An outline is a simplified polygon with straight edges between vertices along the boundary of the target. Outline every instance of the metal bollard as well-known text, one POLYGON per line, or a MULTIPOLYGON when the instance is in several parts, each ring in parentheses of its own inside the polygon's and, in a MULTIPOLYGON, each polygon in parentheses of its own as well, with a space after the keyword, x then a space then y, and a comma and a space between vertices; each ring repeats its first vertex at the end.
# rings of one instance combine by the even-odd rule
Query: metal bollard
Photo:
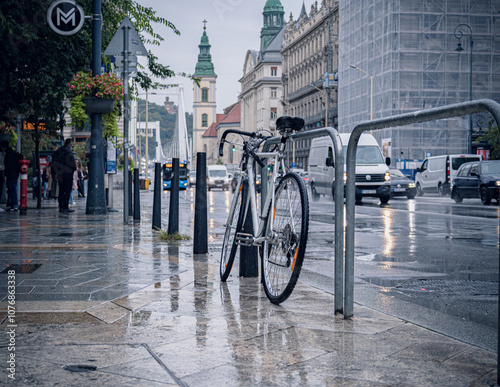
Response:
POLYGON ((155 230, 161 230, 161 193, 162 187, 161 180, 162 182, 161 175, 161 163, 155 163, 155 172, 154 195, 153 205, 152 224, 152 228, 155 230))
POLYGON ((206 153, 198 151, 197 156, 196 184, 195 203, 194 230, 193 247, 193 254, 204 254, 208 253, 208 234, 207 211, 207 204, 206 163, 206 153))
POLYGON ((140 188, 139 173, 139 169, 135 167, 134 172, 134 201, 133 199, 134 205, 134 221, 140 221, 141 217, 140 212, 140 188))
MULTIPOLYGON (((244 277, 258 277, 258 248, 255 246, 240 246, 240 257, 239 276, 244 277)), ((247 216, 243 225, 242 232, 248 234, 253 234, 254 229, 253 226, 252 216, 247 216)), ((241 197, 245 197, 248 192, 248 183, 246 182, 243 186, 244 193, 241 197)))
POLYGON ((135 182, 133 184, 133 175, 131 170, 129 170, 128 173, 128 178, 129 176, 128 183, 129 181, 128 188, 128 212, 129 216, 133 216, 133 208, 132 197, 133 199, 132 192, 133 192, 132 187, 135 182))
POLYGON ((168 235, 176 234, 179 230, 179 158, 173 158, 172 166, 173 172, 173 176, 171 180, 170 191, 170 205, 169 212, 168 235))

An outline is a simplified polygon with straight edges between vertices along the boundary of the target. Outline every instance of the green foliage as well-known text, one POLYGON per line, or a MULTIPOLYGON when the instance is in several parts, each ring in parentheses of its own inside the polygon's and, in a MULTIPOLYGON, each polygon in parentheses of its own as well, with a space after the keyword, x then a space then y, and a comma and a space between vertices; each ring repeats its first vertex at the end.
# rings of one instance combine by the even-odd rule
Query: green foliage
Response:
POLYGON ((478 141, 485 141, 491 145, 490 154, 490 160, 500 160, 500 144, 499 131, 498 127, 492 118, 488 123, 488 130, 485 135, 478 138, 478 141))
POLYGON ((71 117, 72 123, 74 125, 78 128, 84 128, 86 123, 89 119, 89 117, 85 111, 85 105, 82 100, 82 96, 75 96, 71 101, 71 105, 68 111, 69 116, 71 117))
POLYGON ((222 159, 220 158, 218 158, 216 164, 217 165, 224 165, 224 163, 222 159))
MULTIPOLYGON (((0 60, 0 120, 14 120, 18 113, 32 122, 42 119, 47 124, 57 121, 64 109, 62 102, 67 94, 67 84, 75 73, 82 70, 90 71, 92 45, 91 22, 85 22, 83 28, 78 33, 68 36, 60 35, 51 30, 46 21, 46 12, 53 0, 1 0, 0 5, 0 39, 2 43, 2 54, 0 60)), ((180 33, 172 23, 156 14, 155 10, 140 5, 132 0, 102 1, 102 50, 106 48, 125 16, 129 16, 131 20, 144 42, 159 45, 164 39, 158 32, 163 25, 179 36, 180 33)), ((158 63, 158 59, 151 52, 148 57, 148 69, 142 69, 140 80, 146 82, 149 77, 147 72, 160 79, 172 77, 175 73, 166 66, 158 63)), ((78 0, 86 15, 92 14, 92 0, 78 0)), ((103 55, 102 61, 109 64, 109 58, 103 55)))

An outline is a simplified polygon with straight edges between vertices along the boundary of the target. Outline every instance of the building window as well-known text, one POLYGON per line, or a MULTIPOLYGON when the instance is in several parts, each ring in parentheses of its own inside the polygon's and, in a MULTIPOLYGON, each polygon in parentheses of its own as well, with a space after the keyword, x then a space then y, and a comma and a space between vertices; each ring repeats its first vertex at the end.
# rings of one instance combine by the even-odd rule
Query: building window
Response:
POLYGON ((271 67, 271 76, 277 76, 277 67, 271 67))
POLYGON ((208 88, 202 88, 202 102, 208 102, 208 88))
POLYGON ((277 88, 271 88, 270 93, 271 98, 277 98, 277 88))
POLYGON ((272 120, 276 120, 277 118, 277 108, 271 108, 270 111, 270 119, 272 120))
POLYGON ((208 115, 206 114, 202 114, 202 127, 207 127, 208 125, 208 115))

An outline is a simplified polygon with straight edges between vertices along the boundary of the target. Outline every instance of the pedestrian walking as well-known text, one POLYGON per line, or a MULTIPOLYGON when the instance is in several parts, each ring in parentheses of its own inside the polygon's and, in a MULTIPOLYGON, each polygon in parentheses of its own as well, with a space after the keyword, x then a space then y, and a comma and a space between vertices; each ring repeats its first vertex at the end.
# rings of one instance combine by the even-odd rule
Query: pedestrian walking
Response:
POLYGON ((18 211, 19 208, 17 190, 17 184, 19 176, 20 170, 20 166, 19 161, 22 157, 22 155, 12 149, 9 145, 7 141, 2 141, 0 144, 0 151, 5 152, 4 163, 4 170, 5 180, 7 185, 8 195, 8 205, 10 205, 9 211, 18 211))
POLYGON ((55 152, 53 156, 52 167, 52 171, 56 174, 59 185, 59 211, 65 213, 75 212, 74 209, 69 208, 70 197, 73 185, 73 179, 74 171, 76 171, 76 163, 72 148, 73 142, 71 138, 65 140, 65 144, 55 152))
POLYGON ((84 171, 81 160, 77 158, 76 162, 77 168, 77 173, 78 177, 77 182, 78 193, 78 197, 85 197, 84 184, 84 171))
POLYGON ((48 173, 47 169, 49 168, 48 164, 43 170, 42 177, 42 187, 43 189, 42 194, 42 198, 45 200, 49 199, 48 198, 48 190, 49 186, 48 181, 48 173))

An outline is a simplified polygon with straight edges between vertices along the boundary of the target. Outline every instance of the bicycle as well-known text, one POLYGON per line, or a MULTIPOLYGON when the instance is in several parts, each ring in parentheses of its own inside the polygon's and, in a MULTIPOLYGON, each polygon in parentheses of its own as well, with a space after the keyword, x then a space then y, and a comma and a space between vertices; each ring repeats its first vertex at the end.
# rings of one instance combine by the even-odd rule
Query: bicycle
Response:
POLYGON ((309 204, 305 183, 297 173, 289 172, 285 162, 285 153, 287 140, 293 132, 303 128, 305 122, 301 117, 279 117, 276 123, 281 139, 280 143, 272 150, 267 152, 258 152, 260 145, 273 136, 265 136, 260 133, 229 129, 223 133, 219 147, 219 155, 223 157, 223 147, 225 142, 240 146, 244 150, 240 165, 240 172, 227 219, 220 263, 220 277, 222 281, 227 281, 235 259, 239 254, 238 246, 257 246, 261 260, 262 281, 266 295, 272 303, 279 304, 288 298, 296 285, 302 266, 307 242, 309 218, 309 204), (255 162, 265 169, 264 160, 274 162, 265 200, 259 217, 257 210, 255 179, 255 162), (254 232, 250 234, 241 232, 247 216, 251 216, 254 232), (225 139, 230 134, 237 134, 241 136, 242 144, 231 143, 225 139))

